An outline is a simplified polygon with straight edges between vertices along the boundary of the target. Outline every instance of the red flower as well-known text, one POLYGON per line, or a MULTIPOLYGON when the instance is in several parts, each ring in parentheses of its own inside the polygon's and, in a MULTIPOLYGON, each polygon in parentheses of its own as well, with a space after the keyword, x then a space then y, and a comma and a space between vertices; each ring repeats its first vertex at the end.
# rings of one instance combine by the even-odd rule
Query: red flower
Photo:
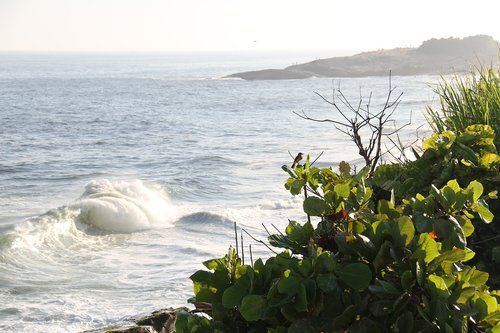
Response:
POLYGON ((438 237, 437 232, 436 234, 435 229, 433 225, 433 229, 432 231, 428 233, 431 238, 433 239, 437 239, 438 237))

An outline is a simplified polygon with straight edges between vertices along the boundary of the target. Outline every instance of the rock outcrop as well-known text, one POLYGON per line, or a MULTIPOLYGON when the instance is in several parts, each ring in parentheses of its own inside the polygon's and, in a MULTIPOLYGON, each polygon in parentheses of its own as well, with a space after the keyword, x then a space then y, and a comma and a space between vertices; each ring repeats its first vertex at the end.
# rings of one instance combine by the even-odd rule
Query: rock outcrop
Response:
POLYGON ((178 312, 184 311, 189 312, 188 308, 183 307, 179 308, 171 308, 158 310, 148 315, 129 318, 118 325, 114 325, 83 332, 84 333, 171 333, 175 331, 175 319, 178 312))
POLYGON ((297 79, 316 77, 350 77, 373 76, 387 76, 390 70, 393 75, 415 75, 432 74, 443 75, 451 73, 470 71, 471 66, 485 64, 499 63, 500 44, 491 37, 484 35, 479 35, 460 39, 456 38, 440 39, 431 39, 423 42, 419 48, 400 48, 365 52, 351 56, 321 59, 306 63, 290 66, 284 69, 271 69, 231 74, 227 77, 249 80, 264 80, 297 79))

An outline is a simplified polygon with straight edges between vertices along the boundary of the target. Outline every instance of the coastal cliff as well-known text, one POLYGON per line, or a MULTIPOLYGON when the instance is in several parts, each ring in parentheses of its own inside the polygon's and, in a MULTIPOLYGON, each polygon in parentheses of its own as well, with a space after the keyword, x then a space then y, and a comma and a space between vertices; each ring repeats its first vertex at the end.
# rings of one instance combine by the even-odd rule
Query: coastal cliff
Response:
POLYGON ((417 48, 399 48, 366 52, 350 56, 321 59, 306 63, 290 66, 283 69, 269 69, 237 73, 227 76, 231 78, 239 78, 247 80, 264 80, 301 79, 315 77, 350 77, 373 76, 386 76, 390 70, 395 75, 419 75, 430 74, 443 75, 452 73, 469 71, 471 66, 479 64, 499 63, 500 44, 490 36, 480 35, 462 38, 432 39, 425 41, 417 48))

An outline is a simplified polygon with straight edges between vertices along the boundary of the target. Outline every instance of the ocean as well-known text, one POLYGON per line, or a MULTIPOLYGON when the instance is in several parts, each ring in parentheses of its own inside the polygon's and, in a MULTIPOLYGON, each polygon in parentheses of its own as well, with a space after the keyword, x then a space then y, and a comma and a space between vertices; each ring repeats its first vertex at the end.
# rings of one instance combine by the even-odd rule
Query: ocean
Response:
MULTIPOLYGON (((268 68, 279 68, 309 60, 308 55, 253 54, 10 54, 0 54, 0 330, 4 332, 77 332, 118 323, 131 316, 167 307, 187 306, 186 300, 193 295, 190 275, 202 267, 201 261, 223 256, 234 241, 234 223, 258 239, 265 240, 267 235, 262 225, 284 228, 289 219, 304 221, 300 197, 292 197, 283 187, 287 174, 280 169, 300 151, 314 158, 323 152, 317 166, 336 165, 343 160, 362 166, 355 146, 331 124, 304 120, 292 112, 303 112, 315 118, 340 119, 340 114, 319 97, 316 92, 331 100, 333 91, 339 88, 350 101, 367 103, 372 91, 371 108, 376 110, 382 106, 387 95, 389 78, 385 77, 267 81, 247 81, 223 78, 235 72, 268 68)), ((439 78, 435 76, 393 76, 394 97, 403 92, 400 104, 394 114, 395 127, 412 122, 400 132, 402 142, 412 142, 427 135, 423 110, 436 99, 433 89, 439 78)), ((269 256, 269 250, 245 235, 245 246, 252 244, 253 258, 269 256)))

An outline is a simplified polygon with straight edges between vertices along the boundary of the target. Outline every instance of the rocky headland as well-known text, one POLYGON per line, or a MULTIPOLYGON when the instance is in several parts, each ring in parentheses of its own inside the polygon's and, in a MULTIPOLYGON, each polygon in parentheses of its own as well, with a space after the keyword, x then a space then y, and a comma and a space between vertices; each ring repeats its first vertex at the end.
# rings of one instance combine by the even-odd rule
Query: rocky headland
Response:
POLYGON ((461 39, 457 38, 435 39, 435 38, 425 41, 417 48, 399 48, 366 52, 361 53, 351 56, 327 58, 287 67, 283 69, 268 69, 237 73, 227 76, 231 78, 239 78, 247 80, 266 80, 301 79, 315 77, 351 77, 374 76, 387 76, 390 70, 393 75, 444 75, 469 71, 472 66, 495 64, 500 62, 500 44, 490 36, 484 35, 477 35, 461 39))

